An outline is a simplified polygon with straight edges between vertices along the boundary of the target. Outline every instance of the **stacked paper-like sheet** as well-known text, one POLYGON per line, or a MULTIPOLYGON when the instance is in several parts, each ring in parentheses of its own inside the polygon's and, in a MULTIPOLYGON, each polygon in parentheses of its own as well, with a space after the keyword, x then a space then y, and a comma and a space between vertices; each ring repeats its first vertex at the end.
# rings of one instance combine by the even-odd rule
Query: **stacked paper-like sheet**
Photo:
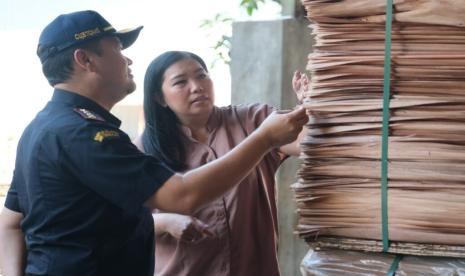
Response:
MULTIPOLYGON (((311 83, 305 105, 314 114, 308 126, 310 130, 302 145, 304 164, 299 172, 300 180, 294 186, 300 217, 297 229, 300 235, 312 240, 316 237, 327 236, 374 240, 381 240, 381 205, 380 201, 382 114, 385 35, 384 16, 386 0, 344 0, 340 1, 304 0, 316 41, 313 52, 309 57, 308 69, 311 74, 311 83)), ((391 97, 390 105, 388 159, 388 215, 389 241, 434 244, 459 246, 465 254, 465 31, 463 27, 465 0, 451 1, 396 1, 392 37, 391 97), (433 5, 434 9, 424 9, 433 5)))

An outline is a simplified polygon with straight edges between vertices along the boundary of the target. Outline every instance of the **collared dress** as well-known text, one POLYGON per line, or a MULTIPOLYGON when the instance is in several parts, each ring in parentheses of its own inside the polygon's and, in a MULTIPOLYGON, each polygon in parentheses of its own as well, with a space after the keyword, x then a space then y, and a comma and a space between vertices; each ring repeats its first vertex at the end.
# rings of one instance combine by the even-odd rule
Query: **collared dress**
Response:
MULTIPOLYGON (((222 197, 198 211, 193 216, 210 225, 210 229, 215 235, 194 244, 177 240, 168 234, 157 235, 156 242, 156 248, 155 275, 174 275, 178 276, 187 275, 217 276, 226 275, 256 276, 265 275, 270 276, 279 275, 277 256, 277 249, 278 233, 275 182, 275 172, 287 156, 274 149, 265 156, 254 170, 240 183, 222 197)), ((193 139, 189 129, 183 128, 189 139, 187 143, 187 164, 190 169, 196 168, 226 154, 254 131, 273 110, 270 106, 257 104, 215 108, 207 124, 209 135, 208 142, 204 144, 193 139)), ((211 179, 213 186, 216 179, 211 179)))
POLYGON ((37 115, 25 130, 19 142, 13 179, 4 206, 25 216, 21 223, 27 249, 26 275, 153 275, 154 230, 151 211, 142 205, 152 195, 175 173, 153 157, 141 153, 131 142, 128 136, 119 129, 120 121, 96 103, 87 98, 71 92, 56 89, 51 101, 37 115))

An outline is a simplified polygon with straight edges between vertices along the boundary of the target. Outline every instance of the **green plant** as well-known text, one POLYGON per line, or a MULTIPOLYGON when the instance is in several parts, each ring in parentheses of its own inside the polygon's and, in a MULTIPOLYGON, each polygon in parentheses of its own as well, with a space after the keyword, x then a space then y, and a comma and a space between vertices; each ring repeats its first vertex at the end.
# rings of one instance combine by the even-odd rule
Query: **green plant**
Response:
MULTIPOLYGON (((212 48, 215 51, 217 58, 212 62, 211 67, 213 67, 218 61, 222 61, 224 63, 228 65, 230 64, 230 55, 232 32, 232 26, 233 18, 227 15, 222 14, 218 13, 211 19, 206 19, 202 21, 199 27, 208 31, 207 36, 210 37, 214 36, 218 37, 213 41, 217 41, 212 48)), ((241 0, 239 6, 247 12, 248 16, 252 16, 254 12, 258 10, 260 6, 259 3, 263 4, 267 1, 277 2, 275 3, 281 4, 281 0, 241 0)))
POLYGON ((246 10, 249 16, 251 16, 252 15, 254 11, 258 10, 258 3, 260 2, 264 3, 264 0, 241 0, 240 6, 246 10))
POLYGON ((210 37, 214 36, 218 37, 215 39, 216 43, 212 47, 216 54, 217 58, 212 62, 211 67, 215 66, 216 62, 221 61, 229 66, 230 62, 230 57, 229 52, 231 48, 231 40, 232 26, 233 18, 226 16, 222 14, 217 14, 211 19, 206 19, 201 22, 200 27, 208 30, 207 36, 210 37))
MULTIPOLYGON (((240 7, 245 9, 248 15, 251 16, 254 12, 255 11, 259 9, 259 7, 258 3, 265 3, 265 0, 241 0, 240 7)), ((272 1, 281 4, 281 0, 270 0, 272 1)))

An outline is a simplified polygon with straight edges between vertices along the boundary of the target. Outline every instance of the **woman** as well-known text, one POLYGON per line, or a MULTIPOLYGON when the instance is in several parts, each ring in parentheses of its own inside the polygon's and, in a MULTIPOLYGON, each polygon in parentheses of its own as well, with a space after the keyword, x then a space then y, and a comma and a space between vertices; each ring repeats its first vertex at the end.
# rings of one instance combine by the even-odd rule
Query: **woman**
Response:
MULTIPOLYGON (((277 259, 277 217, 274 175, 280 164, 290 155, 299 155, 298 141, 270 152, 249 176, 219 200, 202 208, 192 217, 158 212, 154 214, 156 241, 155 275, 279 275, 277 259)), ((204 61, 196 55, 188 52, 171 51, 163 54, 152 61, 147 70, 144 82, 144 108, 146 124, 144 134, 135 142, 141 150, 158 157, 176 171, 183 172, 200 166, 225 154, 257 128, 264 119, 274 110, 270 106, 259 104, 231 106, 219 108, 214 105, 214 97, 213 84, 204 61)), ((307 84, 306 76, 296 72, 293 83, 296 90, 307 84)))

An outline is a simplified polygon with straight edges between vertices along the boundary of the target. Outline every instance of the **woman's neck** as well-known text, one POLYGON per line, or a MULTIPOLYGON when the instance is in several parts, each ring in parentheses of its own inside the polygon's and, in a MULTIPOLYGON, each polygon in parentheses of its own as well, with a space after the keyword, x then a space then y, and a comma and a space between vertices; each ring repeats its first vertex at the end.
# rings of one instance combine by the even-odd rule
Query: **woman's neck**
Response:
POLYGON ((208 141, 209 134, 207 126, 209 115, 208 117, 190 118, 189 117, 189 120, 184 119, 180 121, 184 127, 188 127, 192 134, 192 138, 193 138, 198 141, 206 144, 208 141))
POLYGON ((206 144, 208 144, 209 133, 206 127, 204 127, 202 128, 194 129, 190 128, 192 134, 192 138, 193 138, 201 143, 206 144))

